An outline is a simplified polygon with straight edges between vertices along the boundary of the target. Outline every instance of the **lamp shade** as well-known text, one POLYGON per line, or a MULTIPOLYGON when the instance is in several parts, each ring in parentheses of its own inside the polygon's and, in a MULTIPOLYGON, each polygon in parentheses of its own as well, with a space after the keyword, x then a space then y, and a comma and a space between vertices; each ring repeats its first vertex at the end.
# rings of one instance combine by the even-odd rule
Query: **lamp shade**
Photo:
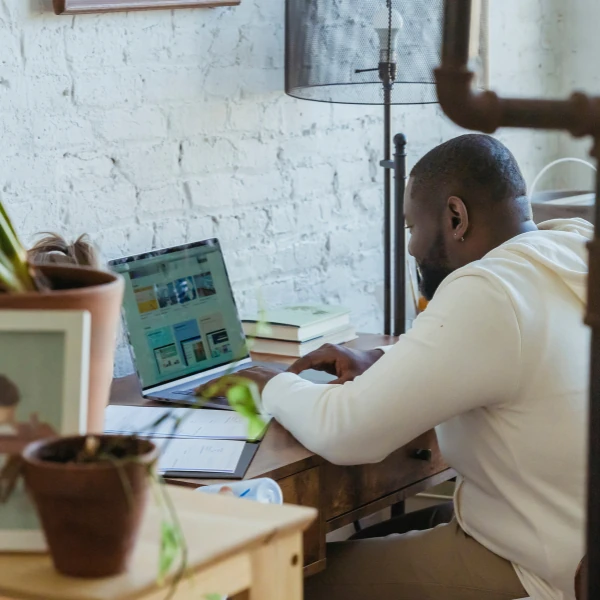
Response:
POLYGON ((425 104, 438 102, 433 71, 440 63, 444 0, 286 0, 285 90, 288 95, 302 99, 332 103, 384 105, 384 92, 378 69, 380 62, 392 62, 397 65, 391 95, 391 104, 425 104))

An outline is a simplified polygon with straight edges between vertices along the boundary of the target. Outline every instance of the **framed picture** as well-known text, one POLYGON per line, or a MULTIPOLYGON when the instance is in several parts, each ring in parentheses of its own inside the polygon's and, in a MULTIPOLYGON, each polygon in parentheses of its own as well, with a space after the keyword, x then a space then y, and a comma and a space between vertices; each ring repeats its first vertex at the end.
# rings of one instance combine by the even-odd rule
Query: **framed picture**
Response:
POLYGON ((20 466, 20 454, 26 445, 34 440, 52 436, 85 433, 87 421, 87 402, 91 319, 88 311, 24 310, 0 310, 0 551, 45 551, 45 543, 34 506, 27 495, 22 478, 18 477, 20 466))
POLYGON ((191 8, 210 8, 226 6, 235 6, 240 4, 241 0, 53 0, 54 10, 57 15, 66 14, 101 13, 106 12, 139 10, 160 9, 191 8))

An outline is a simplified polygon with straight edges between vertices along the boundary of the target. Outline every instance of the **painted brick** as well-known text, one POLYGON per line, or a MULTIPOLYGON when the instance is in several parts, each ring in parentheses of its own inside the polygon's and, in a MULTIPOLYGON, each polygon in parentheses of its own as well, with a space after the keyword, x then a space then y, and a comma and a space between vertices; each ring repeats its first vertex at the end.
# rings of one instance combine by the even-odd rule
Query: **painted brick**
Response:
POLYGON ((175 107, 170 111, 169 120, 171 134, 176 137, 181 138, 204 135, 208 132, 220 132, 226 129, 227 115, 227 105, 223 100, 192 103, 175 107))
POLYGON ((145 188, 152 187, 162 182, 170 181, 176 175, 180 153, 180 145, 174 141, 166 141, 152 146, 144 145, 129 146, 125 148, 119 148, 113 153, 115 168, 121 176, 125 178, 137 187, 145 188))
POLYGON ((160 104, 164 106, 166 103, 197 102, 203 97, 205 88, 205 71, 198 66, 181 68, 175 67, 157 68, 144 72, 140 77, 144 102, 160 104))
POLYGON ((74 98, 76 103, 88 107, 98 107, 111 108, 137 105, 141 96, 142 80, 138 72, 135 69, 111 70, 108 78, 105 71, 86 71, 78 74, 74 84, 74 98))
POLYGON ((157 106, 143 106, 135 109, 117 109, 106 111, 100 111, 92 116, 92 122, 97 133, 107 142, 135 141, 142 142, 166 138, 168 130, 168 122, 164 112, 157 106))

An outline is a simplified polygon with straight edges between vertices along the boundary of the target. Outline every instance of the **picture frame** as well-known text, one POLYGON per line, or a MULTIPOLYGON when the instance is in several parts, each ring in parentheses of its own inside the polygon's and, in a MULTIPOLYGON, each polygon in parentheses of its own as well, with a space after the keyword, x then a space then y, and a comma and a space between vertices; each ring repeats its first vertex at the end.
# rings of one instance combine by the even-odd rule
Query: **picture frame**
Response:
POLYGON ((54 12, 58 15, 67 15, 91 13, 103 13, 110 12, 143 10, 189 8, 212 8, 230 6, 236 6, 240 4, 242 0, 53 0, 54 12))
POLYGON ((20 454, 27 444, 37 439, 59 435, 73 435, 85 433, 87 425, 87 404, 89 372, 91 315, 86 311, 38 310, 0 310, 0 438, 0 552, 39 552, 47 549, 34 506, 26 492, 23 480, 18 475, 20 468, 20 454))

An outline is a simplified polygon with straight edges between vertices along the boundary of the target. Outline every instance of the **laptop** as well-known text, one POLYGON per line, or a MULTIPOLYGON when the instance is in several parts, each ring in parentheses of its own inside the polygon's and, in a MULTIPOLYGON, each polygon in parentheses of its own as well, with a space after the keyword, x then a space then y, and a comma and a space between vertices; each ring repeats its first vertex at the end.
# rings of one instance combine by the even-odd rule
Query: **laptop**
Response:
MULTIPOLYGON (((196 401, 194 390, 200 385, 226 374, 257 366, 287 368, 285 364, 258 362, 251 359, 229 279, 221 248, 216 238, 117 259, 109 262, 111 269, 125 277, 125 291, 122 311, 130 349, 144 398, 180 404, 191 404, 196 401)), ((335 377, 313 370, 303 373, 303 377, 316 383, 327 383, 335 377)), ((205 407, 230 409, 225 398, 216 398, 205 402, 205 407)))

